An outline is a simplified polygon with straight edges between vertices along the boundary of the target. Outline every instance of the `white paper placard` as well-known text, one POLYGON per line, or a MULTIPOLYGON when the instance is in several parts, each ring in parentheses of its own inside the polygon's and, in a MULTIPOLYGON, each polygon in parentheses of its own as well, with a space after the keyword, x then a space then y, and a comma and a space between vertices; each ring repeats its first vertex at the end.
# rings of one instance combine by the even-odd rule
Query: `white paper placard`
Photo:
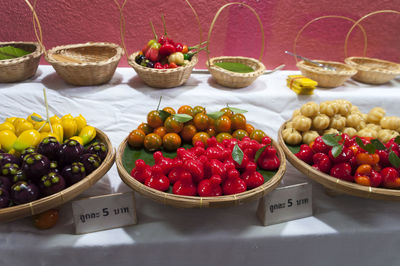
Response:
POLYGON ((80 234, 114 228, 135 224, 138 223, 137 222, 134 194, 132 191, 127 193, 119 193, 101 196, 92 197, 74 201, 72 203, 73 216, 75 225, 76 233, 80 234))
POLYGON ((306 217, 312 215, 312 185, 309 183, 302 183, 288 186, 279 187, 264 197, 260 199, 257 211, 257 215, 263 225, 270 225, 283 222, 306 217))

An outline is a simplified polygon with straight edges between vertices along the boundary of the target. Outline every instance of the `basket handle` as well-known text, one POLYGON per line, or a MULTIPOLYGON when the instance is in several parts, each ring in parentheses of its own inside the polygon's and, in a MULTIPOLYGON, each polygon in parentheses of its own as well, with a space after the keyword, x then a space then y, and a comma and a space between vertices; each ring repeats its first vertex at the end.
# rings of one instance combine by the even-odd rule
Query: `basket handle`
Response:
MULTIPOLYGON (((114 2, 118 8, 120 13, 120 35, 122 46, 124 50, 127 57, 129 57, 126 46, 125 41, 126 26, 125 17, 123 13, 123 10, 127 2, 127 0, 123 1, 122 5, 119 4, 118 0, 114 0, 114 2)), ((189 0, 185 0, 185 1, 191 9, 195 17, 198 24, 200 37, 200 43, 202 43, 202 37, 203 39, 202 33, 202 29, 199 17, 196 11, 191 4, 189 0)))
POLYGON ((209 47, 211 34, 215 23, 218 17, 223 10, 224 9, 229 6, 233 5, 237 5, 244 6, 251 10, 256 17, 259 23, 262 37, 262 45, 259 58, 259 61, 261 61, 264 54, 265 42, 264 30, 262 22, 259 16, 255 10, 247 4, 239 2, 232 2, 226 4, 219 9, 216 14, 212 22, 208 33, 207 42, 207 47, 206 52, 207 50, 208 63, 210 66, 210 62, 209 47))
MULTIPOLYGON (((379 11, 375 11, 368 14, 359 19, 358 21, 354 22, 353 26, 351 27, 346 36, 344 49, 345 53, 346 58, 347 57, 348 39, 355 26, 357 26, 361 27, 361 25, 359 25, 359 23, 368 17, 376 14, 385 13, 390 13, 399 14, 400 16, 400 12, 399 11, 391 10, 377 10, 379 11)), ((366 45, 364 51, 364 57, 366 54, 366 45)), ((364 38, 365 39, 366 39, 365 35, 364 38)))
POLYGON ((45 54, 46 56, 47 52, 43 44, 43 38, 41 25, 39 19, 35 10, 37 0, 34 0, 33 6, 29 1, 30 0, 24 0, 25 2, 31 10, 33 15, 33 19, 32 17, 33 22, 33 26, 36 38, 41 48, 45 54), (37 27, 39 29, 36 29, 36 25, 37 27), (38 32, 39 30, 39 34, 38 32))
MULTIPOLYGON (((323 16, 315 18, 314 19, 310 21, 301 28, 297 34, 293 45, 293 53, 297 54, 296 48, 297 46, 297 42, 300 36, 305 29, 312 23, 322 19, 331 18, 338 18, 347 20, 351 22, 355 23, 355 20, 352 19, 344 16, 334 15, 326 15, 328 16, 323 16)), ((364 55, 365 55, 367 47, 367 36, 364 28, 360 25, 359 26, 363 34, 364 38, 364 55)), ((297 56, 296 58, 295 56, 296 64, 298 61, 297 56)), ((346 50, 345 48, 345 54, 347 58, 346 52, 346 50)), ((346 41, 347 43, 347 39, 346 37, 346 41)), ((353 27, 354 29, 354 24, 353 27)))

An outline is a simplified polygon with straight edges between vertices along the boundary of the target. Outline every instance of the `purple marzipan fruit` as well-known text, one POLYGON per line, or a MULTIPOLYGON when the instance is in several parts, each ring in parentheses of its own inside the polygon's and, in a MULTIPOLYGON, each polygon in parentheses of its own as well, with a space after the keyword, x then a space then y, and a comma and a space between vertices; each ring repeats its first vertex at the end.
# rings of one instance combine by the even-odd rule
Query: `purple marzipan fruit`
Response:
POLYGON ((36 148, 34 147, 29 147, 25 149, 21 152, 20 161, 23 162, 23 158, 24 159, 26 155, 33 153, 37 152, 36 151, 36 148))
POLYGON ((12 184, 11 180, 7 177, 3 176, 0 176, 0 188, 2 188, 8 191, 9 191, 12 185, 12 184))
POLYGON ((59 161, 58 161, 61 166, 64 166, 72 164, 74 162, 78 162, 80 157, 84 150, 82 145, 77 141, 76 140, 68 139, 60 147, 58 154, 59 161))
POLYGON ((91 154, 87 153, 89 154, 83 154, 81 157, 81 162, 84 165, 86 172, 87 175, 94 171, 96 169, 101 165, 101 160, 99 156, 95 154, 91 154))
POLYGON ((4 188, 0 188, 0 208, 5 208, 9 206, 10 202, 10 196, 9 192, 5 189, 4 188))
POLYGON ((15 156, 11 154, 5 153, 0 153, 0 167, 1 167, 6 164, 9 163, 15 164, 19 165, 20 164, 20 160, 15 156))
POLYGON ((102 162, 104 160, 107 154, 107 148, 105 144, 95 141, 97 142, 92 143, 86 150, 86 153, 95 154, 99 156, 102 162))
POLYGON ((60 171, 58 167, 58 162, 56 161, 51 161, 50 164, 50 172, 52 172, 59 173, 60 171))
POLYGON ((22 164, 22 169, 27 177, 29 179, 35 182, 36 182, 43 176, 47 174, 50 170, 50 163, 49 159, 45 156, 41 154, 37 153, 31 153, 33 154, 28 154, 24 159, 23 166, 22 164))
POLYGON ((20 169, 20 168, 17 164, 13 163, 5 163, 0 169, 0 175, 7 177, 11 179, 20 169))
POLYGON ((86 175, 86 173, 85 168, 83 164, 79 162, 75 162, 70 165, 64 167, 61 173, 61 174, 64 178, 66 182, 69 186, 78 182, 82 180, 86 175))
POLYGON ((31 202, 39 198, 39 190, 37 186, 35 184, 26 182, 25 181, 21 181, 14 184, 11 188, 11 197, 12 201, 16 204, 22 204, 26 203, 31 202))
POLYGON ((18 170, 16 174, 12 177, 12 183, 14 184, 20 181, 28 181, 28 179, 25 174, 24 171, 20 170, 18 170))
POLYGON ((45 155, 49 160, 53 160, 54 161, 58 159, 58 154, 61 145, 55 137, 47 137, 43 139, 38 146, 38 153, 45 155))
POLYGON ((40 190, 42 194, 46 196, 51 195, 57 193, 61 191, 66 187, 66 183, 63 177, 57 173, 53 172, 51 172, 41 178, 39 185, 40 190))

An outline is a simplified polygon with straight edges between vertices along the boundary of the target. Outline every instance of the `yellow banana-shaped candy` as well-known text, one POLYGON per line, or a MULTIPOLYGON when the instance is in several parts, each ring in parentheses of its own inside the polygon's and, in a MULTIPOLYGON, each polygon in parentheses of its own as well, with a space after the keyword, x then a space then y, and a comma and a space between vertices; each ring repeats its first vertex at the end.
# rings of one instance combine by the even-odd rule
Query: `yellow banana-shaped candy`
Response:
POLYGON ((64 133, 63 126, 59 123, 54 123, 56 124, 52 124, 53 133, 58 137, 57 140, 61 143, 63 143, 64 137, 64 133))
POLYGON ((0 131, 0 144, 3 149, 7 152, 9 152, 13 147, 15 140, 16 142, 17 136, 12 131, 8 130, 4 130, 0 131))
POLYGON ((79 137, 81 137, 83 141, 83 145, 85 145, 91 142, 96 136, 96 129, 94 127, 90 126, 85 126, 81 131, 79 135, 79 137))
POLYGON ((73 119, 62 119, 62 124, 64 131, 64 138, 67 139, 71 138, 71 137, 76 135, 77 129, 78 127, 76 121, 73 119))
POLYGON ((83 128, 87 125, 87 122, 85 118, 80 114, 80 115, 74 118, 77 123, 78 128, 77 133, 78 134, 80 133, 83 128))
POLYGON ((28 147, 32 146, 36 147, 40 142, 41 138, 41 135, 37 130, 31 129, 24 131, 19 135, 17 139, 14 143, 13 148, 18 151, 21 151, 27 148, 28 147))
POLYGON ((15 134, 18 136, 23 132, 27 130, 33 129, 34 128, 32 123, 26 120, 25 121, 17 123, 17 125, 15 127, 15 134))
POLYGON ((0 131, 5 130, 9 130, 15 133, 15 128, 13 124, 9 122, 5 121, 7 122, 5 122, 1 124, 0 125, 0 131))

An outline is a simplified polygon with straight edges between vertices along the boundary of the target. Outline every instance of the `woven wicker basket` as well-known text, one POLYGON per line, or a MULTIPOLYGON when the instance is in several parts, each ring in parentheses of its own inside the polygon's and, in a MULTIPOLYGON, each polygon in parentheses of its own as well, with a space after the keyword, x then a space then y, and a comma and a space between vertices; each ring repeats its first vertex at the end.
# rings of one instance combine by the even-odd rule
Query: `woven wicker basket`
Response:
POLYGON ((196 54, 187 65, 176 68, 170 69, 159 69, 144 67, 140 65, 135 62, 135 58, 140 52, 136 52, 128 57, 128 62, 131 67, 135 70, 138 75, 148 86, 156 88, 170 88, 180 86, 188 80, 194 67, 198 63, 198 58, 196 54))
POLYGON ((57 73, 62 78, 67 82, 74 85, 83 86, 97 85, 106 83, 111 79, 123 54, 123 50, 119 45, 112 43, 103 43, 92 43, 58 46, 48 50, 45 56, 46 60, 53 66, 57 73))
POLYGON ((296 168, 301 172, 308 177, 321 184, 329 190, 334 192, 334 194, 346 194, 359 197, 366 198, 381 200, 400 200, 400 190, 381 188, 370 187, 359 185, 355 183, 345 181, 331 176, 317 170, 311 166, 296 157, 289 149, 286 145, 283 139, 282 132, 284 129, 287 122, 281 126, 278 135, 278 139, 279 143, 283 150, 289 162, 296 168))
POLYGON ((334 88, 343 85, 343 83, 357 73, 357 70, 350 66, 342 63, 329 61, 317 60, 313 60, 320 63, 326 65, 331 66, 336 68, 336 71, 328 70, 324 70, 323 68, 319 67, 307 62, 303 61, 298 62, 296 65, 300 70, 303 75, 309 78, 318 82, 318 86, 321 87, 334 88))
POLYGON ((208 69, 210 73, 217 83, 223 86, 233 88, 241 88, 246 87, 252 84, 259 76, 263 74, 265 70, 265 65, 261 62, 264 52, 264 31, 263 26, 261 20, 255 10, 251 7, 246 4, 237 2, 233 2, 224 5, 219 9, 214 18, 212 22, 209 30, 208 35, 207 47, 209 47, 211 34, 216 21, 221 12, 227 7, 233 5, 237 5, 244 6, 251 10, 256 17, 259 23, 261 32, 262 40, 262 45, 259 60, 252 58, 247 57, 231 56, 224 56, 212 58, 210 60, 209 53, 207 50, 208 60, 206 64, 208 69), (221 62, 232 62, 244 64, 252 68, 255 72, 245 73, 240 73, 229 71, 214 64, 221 62))
POLYGON ((127 144, 127 137, 119 146, 116 159, 117 168, 120 176, 124 183, 136 191, 145 196, 150 198, 155 201, 164 204, 179 208, 196 208, 219 207, 227 207, 241 204, 242 203, 258 199, 270 192, 276 187, 278 186, 286 170, 286 160, 283 152, 276 142, 272 143, 277 150, 277 154, 281 162, 280 166, 276 174, 268 181, 261 186, 238 194, 215 197, 206 197, 184 196, 167 193, 156 190, 146 186, 132 177, 123 166, 122 158, 127 144))
POLYGON ((25 80, 35 75, 40 61, 41 56, 43 53, 38 43, 34 42, 0 42, 0 47, 9 45, 15 47, 20 48, 31 53, 27 55, 13 59, 0 60, 0 82, 5 83, 16 82, 25 80))
POLYGON ((32 202, 11 207, 0 209, 0 222, 6 222, 30 216, 38 214, 50 209, 55 208, 73 199, 93 185, 106 174, 113 164, 115 157, 115 152, 109 139, 105 133, 97 129, 97 136, 96 138, 107 146, 108 150, 106 157, 99 168, 98 168, 79 182, 65 189, 60 192, 32 202))
POLYGON ((352 77, 353 79, 364 83, 373 84, 382 84, 386 83, 390 81, 400 74, 400 64, 384 60, 377 59, 373 58, 363 57, 350 57, 345 59, 345 62, 349 65, 353 67, 358 71, 357 74, 352 77))

